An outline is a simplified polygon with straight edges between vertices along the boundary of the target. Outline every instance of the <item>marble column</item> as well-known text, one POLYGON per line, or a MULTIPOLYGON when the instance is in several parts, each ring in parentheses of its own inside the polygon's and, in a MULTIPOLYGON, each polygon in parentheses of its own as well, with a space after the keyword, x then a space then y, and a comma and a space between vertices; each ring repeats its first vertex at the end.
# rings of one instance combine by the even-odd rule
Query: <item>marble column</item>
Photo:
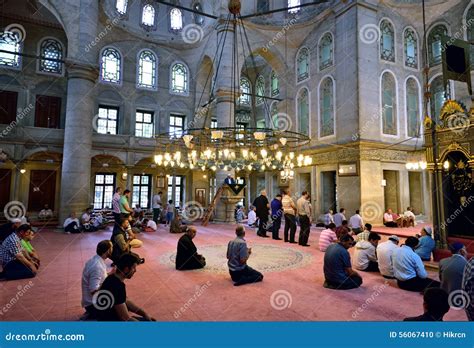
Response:
POLYGON ((64 144, 61 181, 60 210, 60 221, 62 221, 68 216, 70 212, 79 212, 90 206, 93 201, 90 183, 92 141, 93 127, 94 103, 93 90, 98 74, 97 68, 91 65, 75 61, 69 61, 67 64, 68 78, 68 88, 65 125, 64 144))

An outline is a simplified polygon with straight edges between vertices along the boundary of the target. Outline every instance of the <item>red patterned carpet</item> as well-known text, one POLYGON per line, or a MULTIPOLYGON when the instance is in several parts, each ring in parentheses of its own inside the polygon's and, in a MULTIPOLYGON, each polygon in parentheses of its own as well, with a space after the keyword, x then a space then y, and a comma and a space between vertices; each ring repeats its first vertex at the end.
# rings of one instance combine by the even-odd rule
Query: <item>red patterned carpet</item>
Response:
MULTIPOLYGON (((248 264, 265 268, 263 283, 233 287, 228 273, 221 271, 227 260, 221 260, 223 248, 234 235, 232 225, 210 225, 206 227, 198 226, 198 233, 194 242, 213 266, 209 270, 179 272, 174 270, 167 260, 171 260, 179 235, 171 234, 161 226, 157 233, 142 233, 140 237, 144 242, 144 247, 135 250, 146 259, 146 263, 138 267, 136 275, 127 282, 128 296, 154 316, 161 321, 361 321, 395 321, 422 313, 422 295, 399 290, 392 281, 385 283, 384 278, 376 274, 363 274, 364 282, 362 288, 346 291, 323 289, 323 253, 317 250, 319 231, 313 228, 310 238, 311 247, 305 248, 255 236, 253 231, 247 230, 247 240, 256 249, 248 264)), ((94 254, 97 242, 110 237, 110 231, 76 235, 69 235, 52 231, 41 231, 33 243, 42 258, 42 266, 37 277, 30 280, 0 282, 0 320, 55 321, 65 321, 78 320, 83 311, 80 305, 81 295, 81 275, 83 264, 94 254)), ((463 311, 449 310, 445 320, 467 320, 463 311)))

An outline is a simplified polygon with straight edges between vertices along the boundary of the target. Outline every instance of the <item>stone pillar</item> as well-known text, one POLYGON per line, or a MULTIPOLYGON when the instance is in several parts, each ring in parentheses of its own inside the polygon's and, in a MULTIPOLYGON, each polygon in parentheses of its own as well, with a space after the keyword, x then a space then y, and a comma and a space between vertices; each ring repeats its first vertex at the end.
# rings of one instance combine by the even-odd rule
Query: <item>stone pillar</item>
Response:
MULTIPOLYGON (((360 166, 360 207, 355 208, 360 210, 365 224, 366 223, 370 223, 373 225, 382 225, 385 205, 384 198, 384 188, 382 185, 383 174, 382 163, 379 161, 362 160, 359 162, 360 166)), ((354 212, 348 209, 346 217, 349 218, 354 212)), ((356 177, 348 177, 352 179, 356 177)))
POLYGON ((67 62, 68 80, 68 90, 66 112, 64 144, 61 181, 60 210, 60 222, 64 220, 72 211, 79 212, 91 205, 93 198, 90 191, 91 156, 93 127, 92 126, 94 111, 94 103, 93 90, 98 74, 97 68, 88 64, 72 61, 67 62))

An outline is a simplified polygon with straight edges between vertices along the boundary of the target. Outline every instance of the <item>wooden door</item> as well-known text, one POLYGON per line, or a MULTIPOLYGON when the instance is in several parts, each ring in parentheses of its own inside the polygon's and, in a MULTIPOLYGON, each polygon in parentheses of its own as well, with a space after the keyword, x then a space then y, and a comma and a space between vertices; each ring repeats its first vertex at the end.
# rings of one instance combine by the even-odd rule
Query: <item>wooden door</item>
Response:
POLYGON ((17 105, 18 93, 10 91, 0 91, 0 124, 8 124, 16 120, 17 105))
POLYGON ((9 169, 0 169, 0 211, 4 211, 3 210, 6 204, 10 201, 11 183, 11 172, 13 172, 9 169))
POLYGON ((40 211, 46 203, 48 204, 50 209, 54 210, 55 198, 56 176, 56 171, 48 170, 31 170, 28 206, 28 211, 40 211))
POLYGON ((42 95, 36 95, 35 118, 35 127, 54 128, 59 128, 61 108, 61 98, 59 97, 46 96, 42 95))

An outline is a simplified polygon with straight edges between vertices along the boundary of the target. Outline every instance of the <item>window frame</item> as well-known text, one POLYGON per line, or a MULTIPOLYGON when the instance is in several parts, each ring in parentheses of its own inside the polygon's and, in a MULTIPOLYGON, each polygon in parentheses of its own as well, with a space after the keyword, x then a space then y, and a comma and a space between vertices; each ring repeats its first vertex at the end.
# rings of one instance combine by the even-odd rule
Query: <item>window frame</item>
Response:
POLYGON ((417 120, 418 122, 418 137, 414 137, 414 139, 420 139, 423 135, 423 114, 421 111, 423 107, 422 102, 422 92, 421 85, 417 78, 413 75, 409 75, 404 82, 404 91, 405 113, 405 133, 407 138, 413 137, 409 133, 409 129, 408 124, 409 124, 408 101, 408 82, 410 79, 414 79, 417 90, 418 96, 417 100, 418 106, 418 113, 419 115, 417 120))
MULTIPOLYGON (((435 22, 437 23, 433 23, 431 27, 428 31, 426 37, 426 42, 428 53, 428 64, 430 68, 438 66, 442 64, 442 47, 441 48, 441 54, 439 60, 439 61, 434 62, 434 59, 432 62, 432 54, 433 56, 432 48, 430 45, 430 38, 433 31, 439 27, 443 26, 446 30, 446 35, 450 36, 450 27, 444 22, 435 22)), ((440 37, 440 45, 442 46, 441 39, 440 37)))
MULTIPOLYGON (((120 107, 118 106, 104 104, 100 104, 98 105, 97 118, 97 129, 95 133, 97 134, 104 135, 119 135, 119 129, 120 111, 120 107), (115 127, 116 132, 115 134, 109 133, 100 133, 98 124, 99 120, 103 119, 105 119, 100 117, 100 111, 101 107, 103 109, 107 109, 107 111, 112 109, 117 111, 116 128, 115 127)), ((106 130, 108 129, 108 125, 109 121, 108 114, 107 117, 106 122, 107 120, 106 130)))
POLYGON ((309 88, 306 86, 302 86, 298 91, 296 95, 295 101, 296 103, 296 129, 298 133, 304 134, 311 138, 312 127, 311 126, 311 98, 309 88), (308 133, 302 132, 300 130, 300 120, 299 105, 299 101, 300 95, 303 90, 306 90, 307 94, 308 114, 308 133))
POLYGON ((158 89, 158 56, 150 49, 142 49, 137 53, 136 76, 136 87, 140 89, 157 91, 158 89), (150 87, 140 84, 140 76, 141 68, 140 61, 142 54, 147 53, 149 52, 154 58, 153 66, 153 70, 154 74, 152 75, 153 85, 150 87))
POLYGON ((380 121, 380 132, 381 136, 385 137, 394 138, 400 138, 400 107, 398 91, 398 82, 394 73, 388 69, 384 69, 380 75, 379 80, 379 99, 380 121), (394 81, 394 88, 395 94, 394 98, 395 104, 395 109, 393 113, 394 118, 396 123, 395 127, 396 133, 394 134, 390 134, 384 133, 384 129, 383 125, 384 121, 383 116, 384 118, 383 107, 383 95, 384 91, 383 86, 383 77, 386 73, 390 74, 394 81))
MULTIPOLYGON (((57 59, 64 60, 65 54, 65 47, 61 41, 55 37, 50 36, 46 36, 41 39, 38 43, 37 48, 38 56, 42 58, 42 46, 44 42, 48 40, 52 40, 56 41, 59 45, 61 49, 60 55, 61 53, 61 57, 57 59)), ((40 58, 41 59, 37 59, 36 70, 38 74, 53 76, 64 76, 65 74, 65 67, 63 62, 59 62, 60 66, 60 72, 56 72, 42 71, 41 69, 42 61, 48 59, 44 59, 40 58)))
POLYGON ((318 111, 318 139, 324 139, 335 138, 337 130, 336 123, 336 81, 332 75, 325 75, 320 81, 318 87, 318 102, 319 106, 318 111), (332 106, 333 128, 333 133, 328 135, 322 135, 322 107, 321 99, 323 83, 329 78, 332 82, 332 106))
POLYGON ((298 51, 296 55, 296 64, 295 68, 297 85, 309 79, 311 75, 311 70, 310 65, 311 54, 309 48, 305 46, 302 46, 298 51), (306 65, 307 63, 307 76, 303 76, 300 80, 299 65, 299 61, 301 53, 303 50, 307 52, 306 65))
POLYGON ((157 19, 158 9, 153 2, 149 1, 145 1, 147 2, 142 3, 140 13, 140 26, 147 31, 149 31, 156 30, 157 26, 157 19), (152 25, 144 23, 143 18, 145 7, 151 7, 153 10, 153 21, 152 25))
POLYGON ((252 104, 252 85, 249 79, 245 76, 241 76, 239 80, 239 89, 240 93, 246 93, 239 96, 238 101, 238 105, 241 106, 251 106, 252 104), (249 90, 248 93, 242 91, 242 81, 244 81, 248 83, 249 90), (248 103, 246 102, 242 102, 242 99, 248 99, 248 103))
POLYGON ((318 50, 317 59, 318 71, 321 72, 328 68, 335 66, 334 65, 334 35, 329 31, 325 31, 327 32, 323 33, 318 41, 318 50), (326 65, 322 66, 321 58, 321 48, 322 40, 328 36, 332 37, 331 38, 330 49, 330 54, 331 58, 330 61, 331 62, 326 65))
POLYGON ((379 22, 378 31, 379 29, 379 41, 378 48, 379 56, 379 60, 385 63, 392 64, 396 64, 397 60, 397 45, 396 37, 397 39, 397 34, 394 23, 389 18, 385 17, 383 17, 379 22), (386 22, 391 25, 392 33, 392 40, 393 60, 389 59, 383 58, 383 53, 382 51, 383 43, 382 22, 386 22))
POLYGON ((155 118, 154 111, 147 110, 141 109, 136 109, 135 112, 135 129, 134 136, 137 137, 149 139, 154 137, 155 133, 155 129, 154 124, 155 118), (137 135, 137 124, 139 123, 143 125, 148 124, 146 125, 151 125, 151 135, 148 137, 143 135, 143 127, 142 125, 142 131, 141 129, 142 135, 137 135), (144 117, 145 114, 150 114, 151 118, 151 122, 149 123, 143 121, 139 122, 138 123, 137 116, 138 113, 142 113, 144 117))
POLYGON ((265 94, 266 90, 265 85, 265 79, 263 75, 261 74, 259 74, 256 79, 255 86, 255 91, 256 105, 263 105, 265 102, 265 94), (263 90, 263 95, 261 95, 259 94, 259 90, 262 86, 263 90))
POLYGON ((186 119, 186 115, 182 114, 183 113, 172 112, 169 114, 168 125, 168 131, 170 135, 173 139, 178 139, 182 137, 184 132, 186 129, 186 125, 185 123, 186 119), (173 128, 179 127, 175 125, 177 124, 171 124, 171 120, 173 117, 182 119, 182 124, 181 133, 179 136, 175 136, 175 134, 176 130, 172 132, 171 129, 171 127, 175 127, 173 128))
MULTIPOLYGON (((22 70, 23 59, 21 54, 22 54, 24 47, 24 41, 20 41, 17 37, 17 52, 16 52, 11 55, 16 56, 17 56, 17 65, 12 65, 0 64, 0 69, 10 69, 20 71, 22 70)), ((5 35, 9 34, 8 36, 16 37, 16 35, 9 33, 4 32, 1 36, 0 34, 0 40, 2 39, 3 35, 5 35)), ((12 54, 10 53, 3 53, 6 54, 12 54)), ((14 25, 18 25, 20 24, 16 24, 14 25)), ((22 25, 21 28, 23 28, 22 25)))
POLYGON ((185 96, 189 96, 190 75, 189 69, 187 65, 184 62, 180 61, 175 61, 170 65, 169 86, 169 93, 175 95, 185 96), (178 64, 183 66, 185 70, 185 90, 181 92, 173 90, 173 68, 178 64))
POLYGON ((104 84, 108 84, 116 86, 122 86, 123 80, 123 56, 120 50, 114 46, 106 46, 100 51, 99 60, 100 58, 99 67, 99 82, 104 84), (104 68, 103 65, 103 60, 104 52, 108 50, 110 50, 108 49, 114 50, 118 53, 119 57, 119 78, 118 82, 116 82, 108 80, 104 80, 102 72, 104 68))
POLYGON ((152 187, 151 183, 152 179, 152 175, 150 174, 133 174, 132 179, 132 190, 131 208, 134 209, 137 202, 134 201, 135 193, 135 187, 139 187, 138 198, 138 203, 142 209, 150 209, 151 207, 151 195, 152 187), (141 201, 142 203, 142 199, 143 193, 141 188, 146 187, 148 192, 146 194, 146 198, 147 204, 146 206, 142 206, 141 201), (148 180, 148 184, 143 184, 142 182, 142 178, 147 176, 148 180), (140 183, 139 184, 135 184, 135 177, 139 177, 140 179, 139 178, 140 183))
POLYGON ((169 26, 168 27, 170 32, 175 34, 179 33, 183 30, 184 26, 184 15, 182 11, 178 8, 174 7, 170 9, 168 14, 169 22, 169 26), (172 25, 172 12, 174 11, 179 11, 181 18, 181 27, 179 28, 173 28, 172 25))
POLYGON ((108 209, 112 210, 113 209, 112 202, 113 195, 115 191, 114 192, 116 185, 116 173, 96 172, 94 176, 94 198, 93 205, 94 209, 99 209, 101 210, 106 209, 105 202, 105 187, 110 186, 111 186, 112 189, 111 194, 112 192, 110 203, 110 208, 108 209), (104 188, 102 192, 102 203, 100 208, 96 208, 96 186, 100 186, 104 188), (105 176, 109 175, 113 176, 113 183, 111 184, 106 184, 105 177, 105 176), (97 184, 97 176, 98 176, 100 175, 104 176, 104 184, 97 184))

